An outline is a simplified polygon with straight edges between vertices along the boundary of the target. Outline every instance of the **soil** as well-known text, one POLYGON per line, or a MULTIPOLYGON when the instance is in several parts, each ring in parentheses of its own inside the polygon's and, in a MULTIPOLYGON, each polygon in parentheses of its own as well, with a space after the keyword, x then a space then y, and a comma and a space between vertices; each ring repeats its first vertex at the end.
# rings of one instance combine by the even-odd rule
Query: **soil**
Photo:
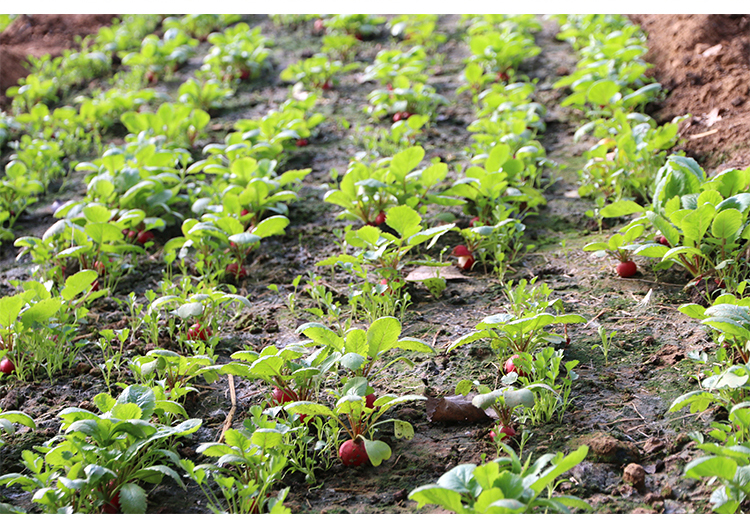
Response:
MULTIPOLYGON (((686 356, 691 350, 714 351, 714 343, 700 326, 676 310, 689 299, 682 289, 688 277, 676 271, 657 275, 644 263, 634 278, 618 279, 612 263, 591 257, 582 247, 609 234, 583 215, 593 204, 573 196, 582 154, 591 144, 572 142, 579 122, 559 104, 566 94, 551 87, 561 74, 575 68, 576 58, 567 44, 555 40, 557 25, 547 20, 536 39, 543 53, 524 64, 522 72, 537 81, 537 98, 548 110, 542 142, 549 156, 563 167, 549 174, 559 179, 545 192, 549 204, 527 222, 527 236, 537 246, 514 267, 505 280, 536 277, 549 286, 568 312, 582 314, 588 322, 569 326, 570 344, 564 348, 566 361, 578 360, 571 404, 561 419, 522 428, 531 435, 523 450, 524 456, 573 450, 583 443, 590 446, 589 456, 568 475, 558 490, 586 499, 598 513, 707 513, 711 488, 682 476, 685 464, 699 455, 687 433, 706 429, 720 413, 710 411, 696 415, 667 412, 674 398, 695 388, 700 365, 686 356), (599 325, 616 334, 607 358, 599 348, 599 325)), ((312 318, 302 311, 313 304, 300 289, 294 313, 285 305, 293 277, 313 271, 325 279, 338 296, 345 296, 346 282, 340 275, 331 281, 329 272, 314 264, 337 251, 333 230, 343 228, 333 208, 322 201, 333 168, 342 172, 361 146, 337 120, 346 117, 354 130, 370 124, 361 110, 372 87, 354 74, 343 77, 339 87, 320 96, 317 109, 330 117, 281 169, 312 167, 290 211, 287 235, 264 239, 265 252, 249 260, 250 276, 240 282, 238 292, 250 298, 253 307, 225 324, 216 352, 219 362, 228 362, 230 353, 246 347, 282 346, 300 339, 295 328, 312 318), (279 294, 268 289, 270 284, 278 284, 279 294)), ((317 472, 314 489, 298 474, 287 475, 281 484, 292 488, 286 504, 295 513, 443 513, 431 505, 420 510, 406 497, 413 488, 435 481, 455 465, 495 458, 496 450, 488 435, 494 424, 489 420, 435 421, 424 404, 413 404, 394 413, 414 425, 416 435, 412 441, 397 440, 386 429, 381 436, 393 448, 393 457, 378 467, 346 468, 337 461, 329 470, 317 472)), ((436 356, 417 355, 412 371, 395 365, 373 384, 379 393, 419 393, 434 399, 452 396, 459 379, 474 379, 491 386, 498 384, 500 360, 481 342, 447 353, 447 347, 488 315, 505 311, 507 304, 498 278, 478 270, 451 281, 440 298, 435 298, 418 284, 410 284, 413 305, 407 311, 402 334, 427 340, 436 349, 436 356)), ((77 366, 49 381, 45 376, 30 384, 0 378, 0 410, 22 410, 36 419, 38 430, 20 429, 0 450, 0 473, 21 472, 20 453, 53 437, 61 426, 56 414, 66 406, 94 409, 91 398, 107 389, 98 366, 103 361, 101 351, 92 342, 82 349, 77 366)), ((441 16, 440 26, 450 38, 437 51, 445 56, 430 81, 451 103, 440 110, 436 123, 420 138, 428 159, 438 156, 455 168, 469 163, 462 150, 472 140, 466 130, 474 115, 469 94, 455 95, 468 50, 462 40, 459 16, 441 16)), ((118 284, 112 297, 100 299, 91 310, 91 323, 80 333, 81 339, 95 340, 97 331, 127 327, 128 312, 115 301, 133 292, 144 302, 143 293, 161 280, 163 266, 156 256, 146 259, 118 284)), ((213 135, 195 145, 192 156, 197 159, 204 144, 221 140, 235 119, 259 117, 287 99, 289 89, 274 76, 244 86, 212 122, 213 135)), ((197 461, 196 449, 202 442, 217 441, 231 407, 227 378, 199 387, 199 394, 185 405, 189 415, 203 419, 203 427, 178 449, 181 454, 197 461)), ((265 16, 245 16, 276 42, 272 56, 276 73, 321 45, 307 24, 291 30, 277 27, 265 16)), ((198 486, 189 485, 187 495, 169 478, 149 492, 148 513, 207 513, 206 501, 198 486)), ((79 175, 72 172, 60 192, 52 191, 16 224, 16 234, 40 236, 52 222, 50 202, 81 196, 86 188, 79 175)), ((5 244, 0 252, 0 296, 15 292, 9 281, 30 279, 31 261, 15 259, 17 249, 5 244)), ((257 383, 235 378, 237 406, 232 425, 239 428, 250 406, 265 401, 267 389, 257 383)), ((675 79, 674 92, 659 109, 661 117, 685 107, 696 114, 725 102, 721 99, 691 108, 672 100, 672 96, 702 99, 675 79)), ((29 495, 16 488, 0 488, 0 501, 38 511, 29 495)), ((363 44, 357 59, 366 63, 392 41, 384 36, 363 44)), ((640 18, 654 43, 671 25, 646 15, 640 18)), ((697 148, 710 159, 741 148, 731 135, 713 150, 697 148)), ((656 77, 667 85, 666 74, 687 74, 689 67, 668 69, 653 59, 656 77)), ((153 348, 140 339, 123 351, 126 359, 153 348)), ((729 103, 716 129, 748 107, 729 103)), ((457 233, 449 233, 433 248, 432 255, 459 242, 457 233)), ((176 81, 159 87, 172 92, 190 75, 191 67, 178 71, 176 81)), ((717 36, 695 40, 710 45, 735 42, 717 36)), ((695 50, 695 45, 669 51, 676 57, 695 50)), ((121 368, 121 381, 133 380, 128 369, 121 368)), ((170 237, 164 233, 156 239, 160 246, 170 237)), ((684 128, 683 133, 694 134, 697 128, 684 128)))
POLYGON ((750 15, 731 15, 704 14, 700 15, 636 15, 631 17, 648 35, 649 53, 646 58, 654 67, 653 72, 656 78, 669 91, 669 95, 656 113, 658 118, 667 121, 676 116, 688 114, 693 115, 680 125, 680 134, 686 141, 684 148, 688 155, 696 158, 706 168, 715 168, 719 171, 728 168, 744 168, 750 165, 750 77, 750 15))
POLYGON ((96 34, 101 26, 112 24, 113 14, 87 14, 67 15, 35 14, 33 15, 19 15, 0 35, 0 108, 11 103, 5 95, 6 89, 17 84, 19 79, 28 75, 26 60, 29 55, 39 58, 48 54, 52 59, 61 55, 63 50, 72 48, 78 39, 90 34, 96 34))

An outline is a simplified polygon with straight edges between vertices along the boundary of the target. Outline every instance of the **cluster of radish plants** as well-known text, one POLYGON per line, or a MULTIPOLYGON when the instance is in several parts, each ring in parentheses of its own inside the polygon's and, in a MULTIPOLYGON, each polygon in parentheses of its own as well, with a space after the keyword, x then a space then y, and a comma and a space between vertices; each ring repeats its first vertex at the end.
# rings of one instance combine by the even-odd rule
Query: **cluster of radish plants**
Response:
POLYGON ((678 120, 660 127, 651 118, 634 111, 661 93, 659 84, 649 83, 644 74, 648 66, 641 58, 645 51, 643 34, 622 16, 566 16, 559 38, 569 40, 582 56, 576 72, 558 82, 558 86, 570 86, 572 92, 563 104, 580 109, 590 121, 581 127, 576 136, 592 133, 601 140, 586 153, 587 163, 581 173, 580 195, 597 199, 597 209, 590 214, 602 224, 604 218, 631 217, 629 222, 605 241, 592 242, 583 249, 618 260, 617 273, 624 278, 636 275, 635 257, 656 259, 650 268, 656 274, 676 266, 685 275, 685 289, 695 302, 680 306, 680 311, 708 328, 719 348, 711 356, 699 350, 687 355, 704 366, 699 389, 678 397, 669 408, 672 413, 687 407, 694 413, 717 407, 727 411, 727 420, 711 422, 710 441, 699 431, 689 435, 706 454, 688 463, 683 474, 690 479, 710 478, 717 486, 710 499, 716 513, 736 513, 750 493, 744 472, 750 464, 750 405, 747 401, 750 354, 747 348, 750 341, 750 302, 745 293, 748 281, 747 254, 750 170, 728 169, 709 177, 696 161, 679 153, 666 156, 666 151, 675 145, 678 120))
MULTIPOLYGON (((561 103, 585 114, 585 122, 574 135, 576 140, 590 134, 600 140, 585 153, 586 164, 580 172, 579 195, 596 200, 596 208, 588 213, 602 224, 602 219, 622 215, 607 205, 617 202, 633 200, 642 204, 648 199, 659 168, 665 163, 666 152, 676 144, 679 118, 665 125, 659 125, 649 116, 639 111, 649 102, 664 96, 661 86, 644 75, 649 66, 642 57, 647 51, 644 33, 624 16, 567 16, 557 37, 571 43, 581 57, 574 72, 558 81, 555 86, 559 88, 568 88, 573 92, 561 103)), ((632 277, 627 269, 620 273, 632 277)))

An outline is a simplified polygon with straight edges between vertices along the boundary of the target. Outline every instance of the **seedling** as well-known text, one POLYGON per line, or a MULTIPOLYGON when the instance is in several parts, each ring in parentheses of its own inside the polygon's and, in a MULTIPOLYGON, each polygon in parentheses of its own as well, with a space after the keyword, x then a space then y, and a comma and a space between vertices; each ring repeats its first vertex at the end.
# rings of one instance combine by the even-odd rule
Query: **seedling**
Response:
MULTIPOLYGON (((492 408, 498 418, 498 429, 495 435, 502 438, 501 434, 511 437, 515 436, 517 432, 514 426, 513 414, 516 408, 533 408, 535 403, 534 395, 530 387, 518 389, 512 386, 506 386, 494 391, 483 385, 466 380, 462 380, 456 387, 455 394, 467 395, 476 384, 479 392, 471 401, 474 406, 482 410, 492 408)), ((540 387, 539 384, 532 387, 540 387)))
POLYGON ((598 329, 598 333, 601 340, 601 344, 594 345, 591 349, 595 349, 599 348, 602 352, 604 356, 605 360, 605 365, 608 365, 608 355, 610 350, 612 346, 612 339, 616 333, 616 330, 608 334, 605 327, 601 324, 598 329))
POLYGON ((621 229, 622 234, 615 234, 611 236, 607 242, 595 242, 587 244, 583 250, 588 252, 595 251, 595 256, 600 257, 609 256, 619 261, 616 267, 616 271, 620 277, 629 278, 636 274, 637 267, 632 258, 634 246, 630 245, 634 240, 642 236, 645 230, 644 225, 635 223, 621 229))
POLYGON ((319 415, 335 420, 344 430, 350 439, 343 442, 339 449, 339 455, 345 466, 359 466, 365 463, 367 457, 374 467, 390 458, 392 453, 390 448, 385 442, 373 439, 374 430, 381 424, 393 422, 396 438, 413 439, 414 431, 411 423, 393 419, 381 420, 380 418, 392 407, 408 402, 426 400, 425 396, 415 395, 398 396, 387 394, 383 395, 373 402, 373 408, 367 407, 366 393, 368 386, 366 378, 353 378, 347 382, 333 409, 321 404, 309 402, 296 402, 288 404, 285 408, 288 412, 313 416, 319 415))
POLYGON ((523 463, 512 448, 501 442, 497 444, 507 455, 482 465, 466 464, 458 465, 439 478, 436 484, 423 485, 411 491, 408 498, 417 501, 419 509, 428 504, 436 504, 457 514, 486 514, 555 513, 570 513, 570 507, 588 511, 594 510, 588 503, 574 496, 552 495, 559 477, 584 460, 588 452, 588 447, 584 445, 566 456, 561 452, 555 454, 545 454, 532 463, 530 456, 523 463), (547 498, 539 497, 546 492, 547 498))
POLYGON ((33 451, 24 451, 22 462, 29 471, 28 475, 13 473, 0 476, 0 485, 19 485, 23 490, 35 493, 35 499, 46 513, 74 512, 79 513, 110 512, 117 508, 126 513, 145 513, 148 501, 146 491, 139 484, 143 482, 159 483, 166 474, 181 487, 186 488, 181 478, 167 463, 179 464, 179 456, 169 448, 173 443, 173 439, 190 435, 200 428, 201 419, 188 419, 174 426, 165 425, 151 421, 152 416, 167 409, 185 416, 184 408, 176 404, 157 400, 153 391, 147 387, 137 385, 126 388, 117 399, 103 393, 96 396, 94 402, 103 414, 97 414, 83 409, 71 407, 60 412, 63 432, 33 451), (56 460, 45 460, 43 455, 55 455, 61 458, 56 460))

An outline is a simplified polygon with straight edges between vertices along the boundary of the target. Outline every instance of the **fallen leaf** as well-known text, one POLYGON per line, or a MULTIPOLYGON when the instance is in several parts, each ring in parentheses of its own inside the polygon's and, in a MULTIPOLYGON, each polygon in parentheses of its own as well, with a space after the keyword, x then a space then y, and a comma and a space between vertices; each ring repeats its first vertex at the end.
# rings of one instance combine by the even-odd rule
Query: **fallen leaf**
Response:
POLYGON ((426 404, 426 412, 428 421, 433 422, 458 422, 469 423, 489 420, 490 418, 485 411, 474 406, 471 401, 475 395, 471 394, 466 396, 459 395, 440 398, 428 398, 426 404))
POLYGON ((722 44, 717 44, 705 50, 702 54, 703 57, 711 57, 719 54, 723 48, 722 44))
POLYGON ((719 114, 719 109, 717 108, 713 108, 706 116, 706 126, 709 127, 713 126, 716 122, 720 121, 722 118, 719 114))
POLYGON ((419 282, 433 278, 441 277, 447 280, 467 279, 456 267, 452 266, 440 267, 420 266, 408 274, 405 279, 410 282, 419 282))

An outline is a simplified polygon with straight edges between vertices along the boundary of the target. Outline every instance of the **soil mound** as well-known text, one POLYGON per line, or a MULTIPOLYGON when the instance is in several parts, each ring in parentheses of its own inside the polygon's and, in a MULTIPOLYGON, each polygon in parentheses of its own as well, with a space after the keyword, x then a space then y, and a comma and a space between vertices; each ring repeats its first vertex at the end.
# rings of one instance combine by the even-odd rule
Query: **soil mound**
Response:
POLYGON ((8 88, 17 84, 19 79, 26 76, 28 72, 25 67, 26 57, 31 55, 37 58, 48 54, 53 57, 61 55, 63 50, 74 46, 76 37, 96 33, 102 25, 110 25, 115 15, 107 14, 78 14, 72 15, 37 14, 33 15, 19 15, 0 35, 0 107, 9 104, 4 94, 8 88))
POLYGON ((648 35, 649 52, 646 58, 654 65, 654 76, 670 93, 656 113, 658 119, 664 121, 688 113, 693 116, 681 124, 681 136, 686 139, 685 150, 705 167, 719 171, 729 167, 744 168, 750 165, 750 66, 750 15, 635 15, 631 17, 648 35))

